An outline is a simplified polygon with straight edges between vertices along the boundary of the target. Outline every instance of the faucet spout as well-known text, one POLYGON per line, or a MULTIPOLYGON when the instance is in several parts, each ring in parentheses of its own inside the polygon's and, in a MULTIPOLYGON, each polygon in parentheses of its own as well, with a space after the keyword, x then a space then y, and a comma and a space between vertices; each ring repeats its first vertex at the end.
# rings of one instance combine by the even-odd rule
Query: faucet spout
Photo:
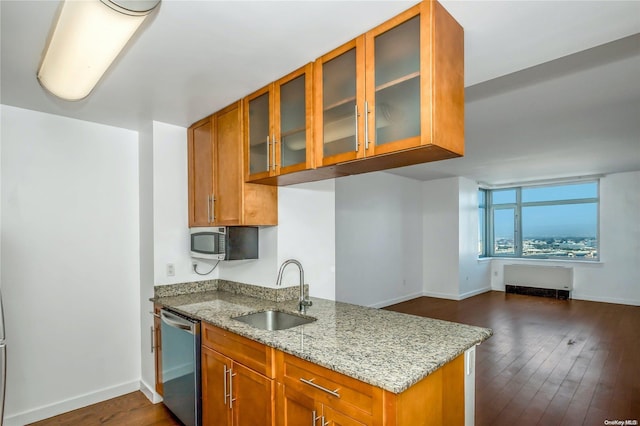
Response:
POLYGON ((284 261, 280 267, 277 278, 276 286, 281 286, 282 282, 282 278, 284 270, 289 264, 293 264, 297 266, 299 270, 300 275, 299 282, 299 298, 298 311, 303 314, 306 313, 306 309, 308 306, 312 306, 312 301, 308 300, 304 293, 304 271, 301 263, 294 259, 289 259, 284 261))

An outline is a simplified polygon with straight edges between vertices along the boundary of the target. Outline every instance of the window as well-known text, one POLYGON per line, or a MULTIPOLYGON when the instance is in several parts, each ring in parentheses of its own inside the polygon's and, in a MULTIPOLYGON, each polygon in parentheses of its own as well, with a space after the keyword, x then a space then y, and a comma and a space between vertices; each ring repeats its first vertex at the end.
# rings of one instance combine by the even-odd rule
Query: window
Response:
POLYGON ((479 196, 480 245, 479 256, 535 258, 547 259, 598 260, 598 214, 599 206, 598 181, 539 186, 492 189, 481 189, 479 196))
POLYGON ((478 200, 479 208, 478 212, 479 216, 478 243, 478 257, 484 257, 487 255, 486 250, 486 236, 487 232, 486 223, 486 198, 487 190, 481 188, 478 193, 478 200))

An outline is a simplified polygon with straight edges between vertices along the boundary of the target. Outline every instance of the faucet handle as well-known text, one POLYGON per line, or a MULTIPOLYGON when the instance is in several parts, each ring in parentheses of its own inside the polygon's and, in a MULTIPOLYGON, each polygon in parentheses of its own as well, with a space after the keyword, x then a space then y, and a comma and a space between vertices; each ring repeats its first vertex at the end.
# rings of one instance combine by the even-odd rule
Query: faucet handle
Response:
POLYGON ((298 310, 300 313, 305 314, 306 312, 306 308, 310 306, 312 306, 312 301, 307 299, 304 299, 299 301, 298 310))

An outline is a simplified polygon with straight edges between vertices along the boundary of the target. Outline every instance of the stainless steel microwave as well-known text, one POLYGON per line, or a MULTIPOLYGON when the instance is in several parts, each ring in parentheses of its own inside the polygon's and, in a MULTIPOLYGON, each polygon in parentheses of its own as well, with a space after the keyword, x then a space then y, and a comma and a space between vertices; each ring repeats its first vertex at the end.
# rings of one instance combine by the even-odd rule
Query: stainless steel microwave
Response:
POLYGON ((198 227, 190 229, 190 253, 193 258, 209 260, 231 260, 258 259, 258 227, 246 226, 231 226, 227 227, 198 227))

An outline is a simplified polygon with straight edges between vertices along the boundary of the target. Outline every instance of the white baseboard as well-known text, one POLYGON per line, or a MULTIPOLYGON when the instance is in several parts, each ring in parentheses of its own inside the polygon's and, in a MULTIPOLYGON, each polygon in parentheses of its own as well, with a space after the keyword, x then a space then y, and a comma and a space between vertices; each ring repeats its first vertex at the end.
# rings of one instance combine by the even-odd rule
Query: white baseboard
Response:
POLYGON ((631 299, 622 299, 606 297, 601 297, 585 295, 579 294, 581 293, 576 294, 573 290, 571 293, 571 299, 597 302, 619 304, 635 306, 640 306, 640 301, 631 299))
POLYGON ((142 380, 140 382, 140 389, 143 394, 154 404, 161 402, 163 400, 162 396, 155 391, 155 386, 151 386, 142 380))
POLYGON ((376 308, 380 308, 388 306, 399 303, 420 297, 424 295, 420 292, 415 293, 387 300, 368 305, 370 307, 376 308))
POLYGON ((485 288, 479 289, 467 292, 459 295, 457 300, 462 300, 484 293, 488 292, 492 290, 490 286, 485 288))
POLYGON ((445 299, 454 300, 460 300, 459 295, 455 294, 445 293, 434 292, 428 291, 424 291, 422 294, 423 296, 430 297, 445 299))
POLYGON ((25 411, 21 413, 5 416, 3 426, 21 426, 48 418, 80 408, 136 391, 140 389, 140 380, 133 381, 81 395, 51 404, 25 411))

